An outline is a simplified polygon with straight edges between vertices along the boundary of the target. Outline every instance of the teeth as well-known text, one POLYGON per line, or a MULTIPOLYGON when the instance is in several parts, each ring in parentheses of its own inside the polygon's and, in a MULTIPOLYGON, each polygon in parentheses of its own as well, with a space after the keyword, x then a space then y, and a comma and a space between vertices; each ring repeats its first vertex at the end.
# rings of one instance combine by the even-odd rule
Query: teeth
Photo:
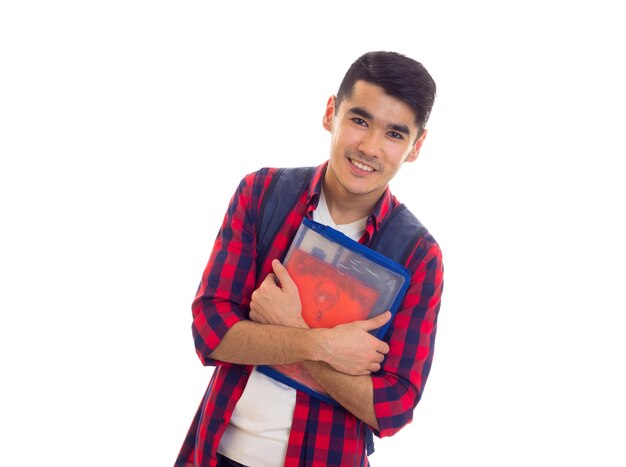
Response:
POLYGON ((355 160, 351 159, 351 163, 358 168, 364 171, 371 172, 375 171, 374 170, 372 167, 365 165, 355 160))

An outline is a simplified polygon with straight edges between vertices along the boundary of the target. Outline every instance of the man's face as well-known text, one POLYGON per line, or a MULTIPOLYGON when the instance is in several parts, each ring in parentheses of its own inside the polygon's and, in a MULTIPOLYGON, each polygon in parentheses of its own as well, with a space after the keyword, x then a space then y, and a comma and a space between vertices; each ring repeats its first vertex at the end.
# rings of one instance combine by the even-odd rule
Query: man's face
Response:
POLYGON ((375 202, 385 190, 389 181, 393 178, 404 162, 412 162, 417 158, 419 150, 426 135, 426 131, 416 140, 419 131, 413 110, 404 102, 394 97, 387 95, 381 87, 362 81, 357 81, 349 98, 344 99, 337 110, 334 96, 329 99, 323 121, 323 125, 331 134, 331 146, 330 159, 326 179, 335 193, 345 196, 352 195, 362 196, 370 202, 375 202))

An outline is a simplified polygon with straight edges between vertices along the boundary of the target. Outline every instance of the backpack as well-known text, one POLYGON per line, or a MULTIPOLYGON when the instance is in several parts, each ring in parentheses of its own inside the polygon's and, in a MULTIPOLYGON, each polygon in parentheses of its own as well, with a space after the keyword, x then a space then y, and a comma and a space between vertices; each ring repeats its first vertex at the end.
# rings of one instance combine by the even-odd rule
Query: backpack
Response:
MULTIPOLYGON (((310 185, 311 179, 316 169, 315 167, 303 167, 301 168, 281 168, 276 171, 261 202, 257 226, 257 252, 258 264, 264 264, 272 243, 287 216, 293 209, 304 192, 310 185)), ((369 247, 400 264, 405 265, 408 258, 418 240, 426 234, 427 230, 415 216, 408 210, 404 204, 399 204, 392 211, 376 233, 369 247)), ((368 456, 374 452, 373 434, 370 428, 365 424, 365 441, 368 456)))

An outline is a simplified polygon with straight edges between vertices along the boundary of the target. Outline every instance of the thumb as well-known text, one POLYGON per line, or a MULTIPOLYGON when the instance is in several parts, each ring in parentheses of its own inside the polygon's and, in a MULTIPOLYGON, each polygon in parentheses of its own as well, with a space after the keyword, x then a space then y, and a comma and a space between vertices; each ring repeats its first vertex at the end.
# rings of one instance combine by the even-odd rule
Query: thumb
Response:
POLYGON ((277 258, 272 261, 272 266, 274 273, 280 284, 281 288, 297 288, 295 284, 291 278, 287 270, 281 263, 277 258))
POLYGON ((367 320, 360 321, 362 329, 368 331, 380 328, 387 323, 390 319, 392 315, 390 311, 385 311, 385 312, 367 320))

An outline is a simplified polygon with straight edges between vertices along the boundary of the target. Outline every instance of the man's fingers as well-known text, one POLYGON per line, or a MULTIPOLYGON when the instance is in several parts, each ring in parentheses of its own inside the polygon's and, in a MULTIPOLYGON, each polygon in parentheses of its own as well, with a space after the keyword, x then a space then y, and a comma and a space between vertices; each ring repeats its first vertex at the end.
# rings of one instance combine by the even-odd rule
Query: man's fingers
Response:
POLYGON ((296 287, 287 270, 281 263, 277 258, 272 261, 272 266, 274 273, 280 284, 281 288, 291 288, 296 287))
MULTIPOLYGON (((387 311, 370 319, 354 322, 359 326, 365 331, 369 331, 377 329, 386 324, 392 316, 390 311, 387 311)), ((378 340, 376 351, 380 354, 380 361, 384 360, 384 356, 390 351, 389 345, 385 342, 379 339, 378 340)))
POLYGON ((277 285, 276 281, 276 277, 274 273, 269 273, 266 277, 263 282, 276 286, 277 285))
POLYGON ((375 330, 381 327, 388 322, 391 317, 391 311, 387 311, 383 313, 367 320, 360 321, 361 328, 367 331, 375 330))

